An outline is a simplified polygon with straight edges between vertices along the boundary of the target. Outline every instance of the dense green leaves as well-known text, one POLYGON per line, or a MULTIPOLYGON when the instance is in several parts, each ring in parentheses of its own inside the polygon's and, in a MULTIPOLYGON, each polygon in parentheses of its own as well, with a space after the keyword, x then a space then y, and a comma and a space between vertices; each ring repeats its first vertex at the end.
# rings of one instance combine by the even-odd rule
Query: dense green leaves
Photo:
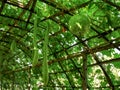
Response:
POLYGON ((22 90, 31 89, 35 90, 42 89, 47 89, 54 90, 58 89, 62 90, 66 89, 76 90, 82 89, 82 80, 84 79, 82 67, 84 60, 83 62, 82 58, 85 53, 87 56, 87 76, 88 80, 86 81, 88 89, 92 90, 103 89, 108 90, 112 88, 112 83, 116 90, 120 89, 119 88, 120 72, 120 48, 120 13, 119 9, 120 1, 118 0, 7 0, 4 3, 4 0, 0 0, 0 61, 0 90, 22 90), (98 61, 93 55, 96 54, 98 58, 98 61), (87 46, 87 50, 83 49, 87 46))
POLYGON ((118 62, 113 62, 113 64, 116 68, 120 68, 120 63, 118 62))

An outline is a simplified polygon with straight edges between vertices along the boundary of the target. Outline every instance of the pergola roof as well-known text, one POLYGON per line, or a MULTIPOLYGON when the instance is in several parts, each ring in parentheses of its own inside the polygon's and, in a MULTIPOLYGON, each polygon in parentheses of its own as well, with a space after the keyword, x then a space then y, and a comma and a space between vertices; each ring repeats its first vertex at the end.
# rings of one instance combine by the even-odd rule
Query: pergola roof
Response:
POLYGON ((41 67, 42 69, 43 55, 43 49, 44 35, 47 28, 49 29, 49 33, 48 52, 49 50, 48 61, 49 80, 48 83, 47 88, 51 90, 74 90, 83 89, 81 90, 92 89, 94 90, 99 89, 111 90, 116 90, 120 89, 120 29, 120 1, 118 0, 59 0, 1 0, 0 3, 0 63, 0 86, 1 90, 7 89, 8 90, 12 88, 16 90, 23 90, 32 88, 32 90, 37 88, 42 89, 44 88, 43 84, 42 73, 41 67), (70 18, 77 14, 80 14, 84 12, 87 13, 91 21, 89 33, 86 33, 85 37, 81 38, 73 34, 69 29, 69 22, 70 18), (33 56, 33 49, 34 51, 33 42, 33 38, 34 20, 36 19, 36 15, 38 19, 37 28, 37 46, 39 50, 39 61, 36 66, 32 66, 33 56), (13 48, 14 52, 10 50, 12 42, 14 42, 13 48))

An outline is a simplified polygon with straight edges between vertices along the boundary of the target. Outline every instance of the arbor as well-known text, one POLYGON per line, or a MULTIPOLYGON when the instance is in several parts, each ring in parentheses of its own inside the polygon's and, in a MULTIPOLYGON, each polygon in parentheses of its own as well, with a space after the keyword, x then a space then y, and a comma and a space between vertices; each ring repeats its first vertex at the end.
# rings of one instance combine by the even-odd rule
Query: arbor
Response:
POLYGON ((23 90, 28 89, 37 90, 42 89, 57 90, 65 90, 77 90, 81 89, 83 90, 90 89, 94 90, 98 89, 113 90, 118 90, 120 87, 119 81, 120 79, 120 47, 120 1, 118 0, 72 0, 1 0, 0 3, 0 38, 0 86, 1 90, 23 90), (77 25, 70 32, 69 27, 74 27, 72 26, 77 25), (77 32, 76 28, 78 31, 80 27, 80 32, 77 34, 72 31, 77 32), (69 25, 70 20, 74 20, 75 23, 70 23, 69 25), (77 21, 80 16, 81 22, 77 21), (85 18, 83 14, 88 14, 85 18), (76 15, 78 17, 70 19, 76 15), (33 57, 35 61, 33 65, 33 57), (85 28, 88 31, 84 32, 85 28), (48 83, 44 85, 47 81, 48 79, 48 83), (81 34, 85 34, 82 37, 81 34), (45 76, 43 81, 43 75, 45 76), (45 61, 45 64, 42 62, 45 61), (86 21, 89 20, 89 22, 86 21))

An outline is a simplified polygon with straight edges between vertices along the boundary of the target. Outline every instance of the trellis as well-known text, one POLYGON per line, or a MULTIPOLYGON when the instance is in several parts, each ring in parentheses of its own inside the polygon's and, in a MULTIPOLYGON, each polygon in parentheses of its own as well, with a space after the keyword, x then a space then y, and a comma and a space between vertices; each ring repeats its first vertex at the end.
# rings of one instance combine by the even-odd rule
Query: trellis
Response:
POLYGON ((91 31, 92 35, 84 39, 82 39, 72 34, 69 30, 68 20, 65 18, 69 19, 73 16, 78 12, 87 7, 91 7, 95 3, 99 3, 104 6, 106 5, 110 7, 110 14, 117 12, 116 16, 113 17, 118 17, 118 22, 119 22, 120 10, 120 0, 113 1, 115 0, 108 1, 110 0, 104 0, 96 1, 92 0, 88 1, 89 0, 78 1, 78 3, 74 3, 74 0, 69 0, 65 2, 72 4, 66 6, 59 0, 25 0, 23 4, 20 0, 1 0, 0 3, 0 21, 1 19, 0 26, 0 66, 0 86, 1 90, 9 90, 11 87, 13 90, 17 89, 22 90, 28 89, 28 90, 36 88, 42 89, 44 88, 42 78, 41 70, 43 57, 41 51, 42 53, 42 47, 44 39, 44 32, 46 29, 46 23, 50 22, 49 27, 50 27, 49 40, 49 53, 50 51, 48 63, 49 67, 49 81, 47 87, 48 89, 53 90, 59 89, 62 90, 66 89, 69 90, 77 90, 81 89, 83 90, 92 89, 96 90, 97 89, 108 89, 117 90, 120 88, 119 79, 120 81, 120 76, 116 78, 111 69, 112 66, 116 67, 120 70, 119 64, 120 62, 120 58, 119 54, 120 50, 120 23, 115 26, 110 26, 112 24, 106 24, 110 27, 105 26, 105 28, 100 28, 102 27, 94 23, 96 21, 91 18, 92 22, 91 25, 91 31), (38 25, 37 42, 39 49, 40 55, 39 62, 36 66, 32 66, 33 48, 32 43, 31 45, 32 40, 32 36, 35 16, 39 11, 40 13, 38 16, 38 25), (42 10, 42 5, 49 8, 51 10, 50 15, 43 15, 42 10), (10 51, 10 46, 13 39, 16 43, 15 53, 10 51), (96 84, 92 82, 95 78, 99 76, 100 73, 100 80, 95 82, 100 84, 97 86, 93 85, 96 84), (32 72, 33 68, 35 68, 37 72, 32 72), (101 54, 102 52, 102 56, 100 56, 101 54), (38 81, 38 85, 37 82, 35 82, 38 81))

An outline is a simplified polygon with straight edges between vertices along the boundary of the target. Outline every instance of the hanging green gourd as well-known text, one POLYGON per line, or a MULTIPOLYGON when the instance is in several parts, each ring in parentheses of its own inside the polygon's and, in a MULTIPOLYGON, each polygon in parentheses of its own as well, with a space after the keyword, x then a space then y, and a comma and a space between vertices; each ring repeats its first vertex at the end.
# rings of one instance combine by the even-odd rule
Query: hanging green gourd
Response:
POLYGON ((15 52, 16 48, 16 44, 15 40, 13 40, 10 47, 11 52, 15 52))
POLYGON ((46 87, 48 82, 48 64, 47 59, 48 61, 48 55, 47 57, 48 53, 48 40, 49 32, 48 27, 47 25, 47 30, 45 32, 44 42, 43 47, 43 57, 42 70, 43 80, 45 88, 46 87))
POLYGON ((33 61, 32 65, 35 66, 37 65, 38 61, 38 49, 37 49, 35 50, 34 51, 33 57, 33 61))
POLYGON ((3 58, 3 53, 4 52, 0 51, 0 68, 2 68, 3 58))
POLYGON ((36 66, 36 65, 38 62, 38 55, 37 42, 36 34, 37 30, 37 18, 36 16, 34 23, 33 38, 33 48, 34 46, 33 53, 33 60, 32 65, 35 66, 36 66))
POLYGON ((71 17, 69 21, 69 29, 71 33, 79 37, 84 37, 87 32, 89 31, 90 27, 90 21, 88 17, 85 13, 81 14, 78 14, 71 17))

